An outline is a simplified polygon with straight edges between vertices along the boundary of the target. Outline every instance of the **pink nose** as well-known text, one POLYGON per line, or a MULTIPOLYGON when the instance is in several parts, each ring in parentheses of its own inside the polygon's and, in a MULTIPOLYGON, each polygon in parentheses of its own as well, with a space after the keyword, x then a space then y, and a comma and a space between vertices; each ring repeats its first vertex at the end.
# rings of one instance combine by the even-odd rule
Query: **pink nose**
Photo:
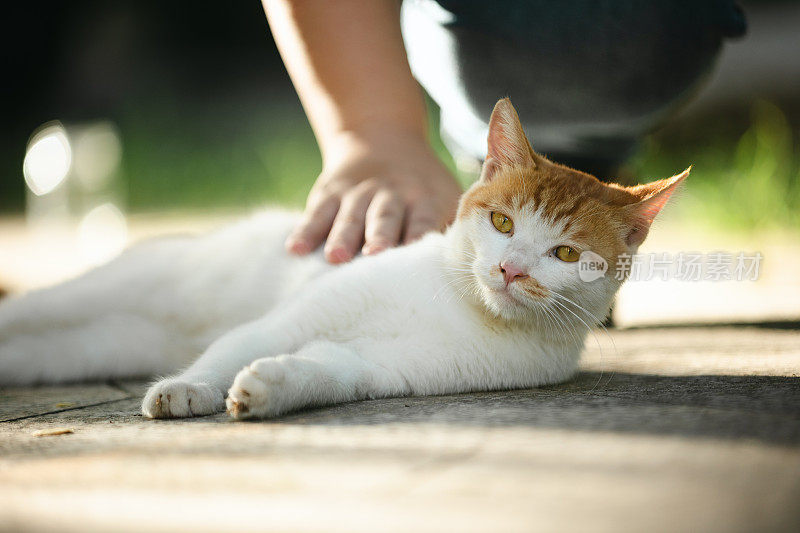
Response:
POLYGON ((503 262, 499 265, 502 273, 504 277, 506 285, 507 286, 512 282, 524 279, 529 277, 520 267, 510 262, 503 262))

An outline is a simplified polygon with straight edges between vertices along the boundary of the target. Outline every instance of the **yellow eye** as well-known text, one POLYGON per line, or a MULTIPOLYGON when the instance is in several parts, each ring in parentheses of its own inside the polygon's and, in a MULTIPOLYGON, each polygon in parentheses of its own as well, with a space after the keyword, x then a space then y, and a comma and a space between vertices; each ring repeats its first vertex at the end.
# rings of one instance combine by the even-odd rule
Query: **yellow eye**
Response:
POLYGON ((494 226, 497 230, 503 233, 509 233, 513 228, 513 224, 512 220, 505 215, 501 213, 495 212, 491 212, 491 219, 494 226))
POLYGON ((579 260, 580 254, 574 249, 568 246, 562 246, 557 247, 554 252, 556 257, 561 260, 565 262, 575 262, 579 260))

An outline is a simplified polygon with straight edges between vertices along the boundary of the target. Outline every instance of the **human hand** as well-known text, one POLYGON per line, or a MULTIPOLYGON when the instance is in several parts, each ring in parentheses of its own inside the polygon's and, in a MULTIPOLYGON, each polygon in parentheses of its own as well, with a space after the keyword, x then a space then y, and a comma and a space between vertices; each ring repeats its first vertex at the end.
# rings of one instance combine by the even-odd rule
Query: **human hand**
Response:
POLYGON ((322 172, 309 194, 303 219, 285 242, 290 252, 302 255, 311 252, 327 238, 324 249, 326 259, 332 263, 346 262, 353 258, 361 246, 363 254, 374 254, 403 242, 408 244, 431 230, 443 230, 454 217, 461 188, 422 136, 401 132, 374 130, 367 132, 340 134, 327 150, 322 172))

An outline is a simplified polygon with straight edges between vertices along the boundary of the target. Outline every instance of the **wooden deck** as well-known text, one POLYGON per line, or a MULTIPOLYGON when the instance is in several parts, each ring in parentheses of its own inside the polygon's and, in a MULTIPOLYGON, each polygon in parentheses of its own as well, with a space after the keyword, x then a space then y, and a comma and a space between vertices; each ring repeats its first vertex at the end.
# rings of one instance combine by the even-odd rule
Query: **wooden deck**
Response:
POLYGON ((225 415, 180 421, 154 421, 141 418, 138 404, 147 384, 132 382, 2 390, 0 400, 0 529, 7 531, 483 531, 675 531, 798 531, 800 520, 800 330, 787 323, 776 327, 665 328, 613 331, 589 351, 581 375, 567 384, 539 389, 438 397, 380 400, 307 411, 265 422, 234 423, 225 415), (50 436, 34 436, 61 428, 72 432, 50 436))

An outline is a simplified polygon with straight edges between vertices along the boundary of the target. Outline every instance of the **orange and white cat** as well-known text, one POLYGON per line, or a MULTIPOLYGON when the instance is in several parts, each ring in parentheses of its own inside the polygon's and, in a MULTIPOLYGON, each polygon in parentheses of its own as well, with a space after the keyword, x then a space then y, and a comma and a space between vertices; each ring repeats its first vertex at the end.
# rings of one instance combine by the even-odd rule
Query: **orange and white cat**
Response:
POLYGON ((621 283, 613 274, 582 282, 578 269, 582 252, 599 254, 613 273, 620 254, 634 253, 645 237, 654 218, 687 173, 633 188, 601 183, 592 176, 556 164, 532 151, 511 103, 506 98, 497 103, 490 122, 487 156, 480 179, 461 198, 456 221, 444 234, 432 233, 415 243, 333 267, 319 253, 304 257, 287 256, 282 243, 299 215, 274 210, 207 236, 164 239, 138 245, 116 260, 73 281, 0 304, 0 385, 47 383, 173 373, 202 351, 202 355, 180 372, 153 384, 143 401, 143 414, 153 418, 205 415, 226 409, 236 418, 275 416, 295 409, 379 397, 439 394, 530 387, 563 381, 574 375, 587 333, 604 318, 621 283))

